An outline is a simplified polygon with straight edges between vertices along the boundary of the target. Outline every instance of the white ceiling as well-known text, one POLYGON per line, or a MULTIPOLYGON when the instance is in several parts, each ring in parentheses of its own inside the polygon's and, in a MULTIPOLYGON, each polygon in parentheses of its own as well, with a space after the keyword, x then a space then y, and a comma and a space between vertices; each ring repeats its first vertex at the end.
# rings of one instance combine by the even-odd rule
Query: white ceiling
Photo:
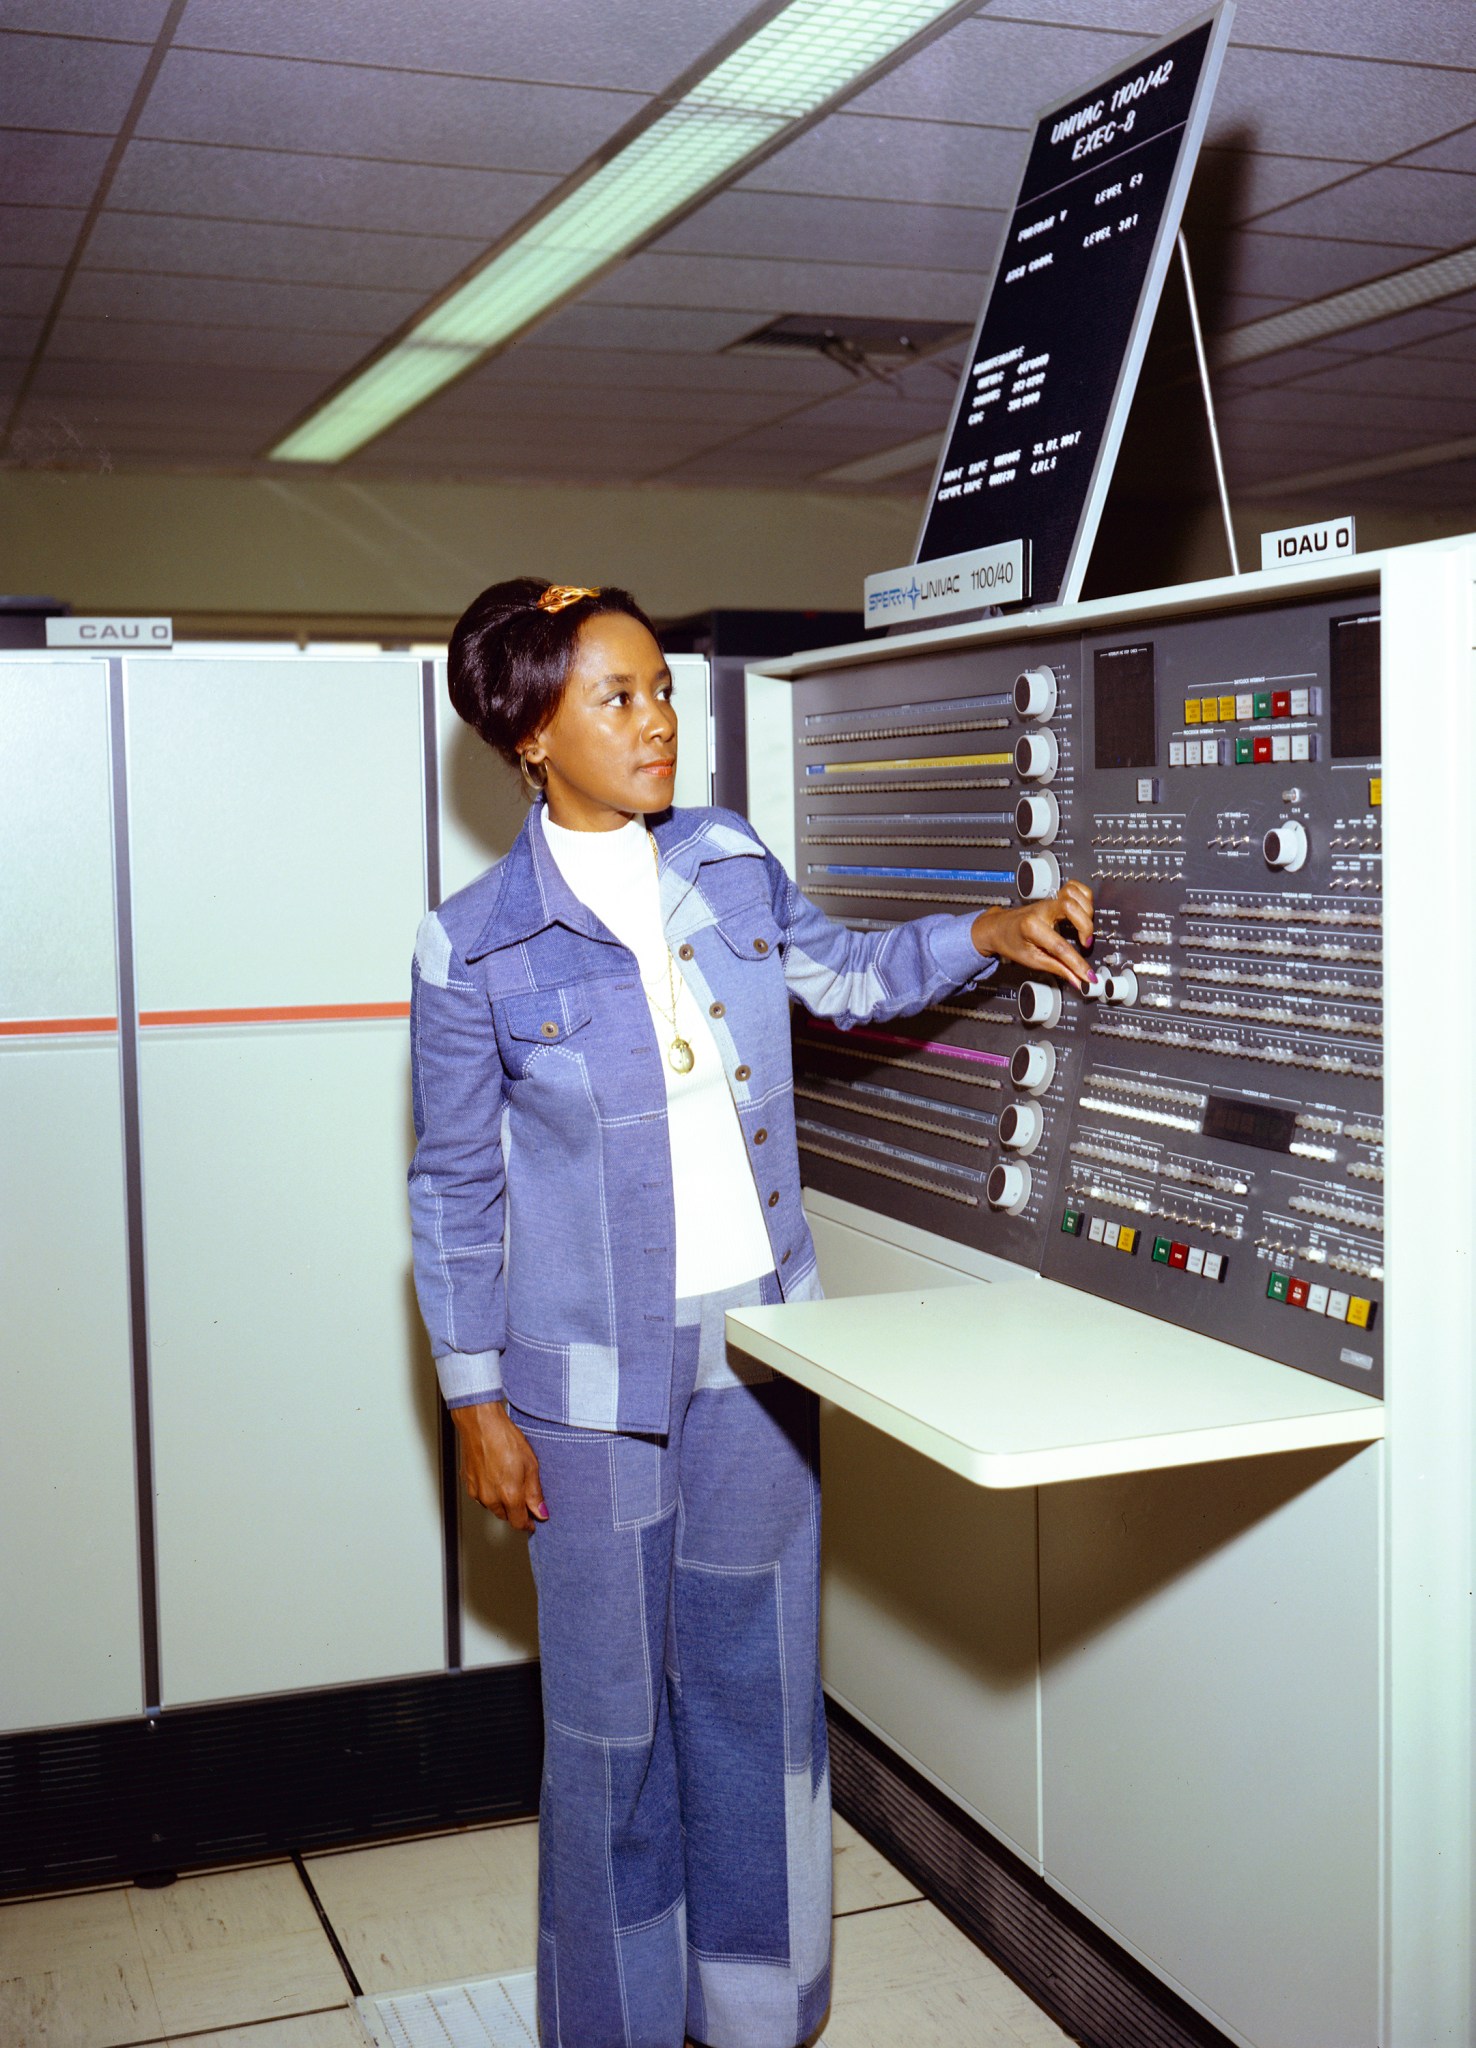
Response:
MULTIPOLYGON (((198 0, 0 0, 0 414, 11 413, 9 463, 249 471, 291 421, 737 25, 740 0, 198 0)), ((857 383, 835 364, 726 356, 722 347, 781 314, 974 321, 1036 112, 1190 15, 1193 0, 994 0, 342 468, 342 474, 816 486, 826 471, 944 426, 955 358, 916 365, 889 384, 857 383)), ((1208 327, 1219 332, 1476 242, 1476 23, 1469 0, 1241 0, 1188 219, 1208 327)), ((1222 376, 1223 426, 1232 490, 1449 441, 1476 432, 1476 292, 1236 367, 1222 376)), ((1476 507, 1476 463, 1415 468, 1369 485, 1380 502, 1476 507)))

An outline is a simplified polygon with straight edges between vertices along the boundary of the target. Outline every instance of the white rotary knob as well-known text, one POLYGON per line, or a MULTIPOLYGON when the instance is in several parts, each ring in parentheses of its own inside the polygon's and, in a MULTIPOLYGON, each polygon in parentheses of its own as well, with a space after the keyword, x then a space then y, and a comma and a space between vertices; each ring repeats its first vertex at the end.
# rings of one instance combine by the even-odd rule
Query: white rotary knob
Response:
POLYGON ((1059 762, 1059 747, 1055 736, 1048 728, 1037 732, 1023 735, 1015 743, 1014 758, 1016 772, 1022 779, 1047 782, 1055 775, 1059 762))
POLYGON ((1053 1080, 1056 1068, 1056 1055, 1054 1047, 1047 1041, 1036 1041, 1018 1045, 1011 1056, 1009 1072, 1013 1085, 1034 1094, 1044 1091, 1053 1080))
POLYGON ((1040 1141, 1044 1128, 1043 1111, 1039 1103, 1032 1099, 1008 1104, 999 1116, 998 1131, 1001 1144, 1008 1150, 1021 1156, 1032 1153, 1040 1141))
POLYGON ((1032 1184, 1031 1169, 1021 1161, 1007 1161, 993 1166, 986 1183, 986 1198, 991 1209, 1019 1215, 1029 1201, 1032 1184))
POLYGON ((1018 675, 1013 687, 1013 701, 1017 716, 1039 721, 1049 719, 1056 708, 1058 691, 1055 675, 1049 667, 1032 667, 1018 675))
POLYGON ((1022 1022, 1029 1025, 1052 1027, 1059 1023, 1062 1012, 1062 996, 1059 988, 1052 984, 1027 979, 1020 986, 1017 996, 1017 1006, 1022 1022))
POLYGON ((1309 844, 1305 826, 1299 820, 1283 820, 1279 826, 1267 832, 1263 839, 1263 854, 1268 866, 1275 871, 1297 872, 1305 865, 1309 852, 1309 844))
POLYGON ((1015 828, 1020 839, 1027 844, 1051 845, 1059 831, 1060 815, 1056 798, 1047 791, 1021 797, 1015 808, 1015 828))
POLYGON ((1017 891, 1023 901, 1038 901, 1052 897, 1059 891, 1061 884, 1059 864, 1050 853, 1040 853, 1022 860, 1017 866, 1016 877, 1017 891))
POLYGON ((1137 1003, 1139 996, 1139 986, 1136 974, 1131 968, 1110 969, 1103 979, 1103 992, 1106 1002, 1111 1005, 1131 1006, 1137 1003))

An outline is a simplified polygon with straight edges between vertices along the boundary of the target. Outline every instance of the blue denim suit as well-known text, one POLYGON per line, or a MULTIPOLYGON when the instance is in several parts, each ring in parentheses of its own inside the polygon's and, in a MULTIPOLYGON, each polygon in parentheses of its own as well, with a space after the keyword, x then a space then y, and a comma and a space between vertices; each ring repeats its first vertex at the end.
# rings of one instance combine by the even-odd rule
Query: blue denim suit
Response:
MULTIPOLYGON (((413 1108, 418 1143, 409 1178, 416 1285, 446 1402, 454 1408, 504 1396, 524 1413, 582 1427, 663 1434, 668 1426, 675 1325, 675 1223, 662 1058, 633 956, 568 888, 533 812, 504 859, 422 921, 412 977, 413 1108)), ((666 932, 679 970, 709 1017, 756 1174, 783 1299, 810 1299, 819 1292, 813 1244, 803 1211, 793 1105, 789 1002, 844 1026, 913 1012, 994 969, 973 947, 969 915, 924 917, 883 932, 855 932, 829 919, 806 899, 742 817, 720 809, 669 810, 655 824, 666 932)))

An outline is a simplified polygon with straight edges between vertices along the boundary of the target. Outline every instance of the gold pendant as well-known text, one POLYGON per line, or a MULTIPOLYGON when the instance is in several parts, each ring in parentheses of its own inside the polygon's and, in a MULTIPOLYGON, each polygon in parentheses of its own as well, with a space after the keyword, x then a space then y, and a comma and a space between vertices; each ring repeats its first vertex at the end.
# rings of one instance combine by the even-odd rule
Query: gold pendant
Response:
POLYGON ((678 1035, 672 1040, 668 1052, 668 1061, 673 1070, 681 1074, 691 1072, 695 1062, 695 1056, 689 1043, 678 1035))

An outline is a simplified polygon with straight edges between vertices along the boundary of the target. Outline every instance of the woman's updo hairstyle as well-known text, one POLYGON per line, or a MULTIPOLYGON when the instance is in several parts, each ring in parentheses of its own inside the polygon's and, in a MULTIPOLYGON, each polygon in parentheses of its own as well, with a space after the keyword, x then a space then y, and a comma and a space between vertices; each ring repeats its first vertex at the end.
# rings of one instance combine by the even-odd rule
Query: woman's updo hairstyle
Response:
POLYGON ((493 584, 475 599, 454 627, 449 644, 448 690, 455 711, 516 769, 520 764, 519 747, 534 737, 555 710, 567 681, 578 633, 587 620, 608 613, 631 617, 655 634, 650 621, 628 591, 608 586, 597 591, 579 591, 528 576, 493 584))

